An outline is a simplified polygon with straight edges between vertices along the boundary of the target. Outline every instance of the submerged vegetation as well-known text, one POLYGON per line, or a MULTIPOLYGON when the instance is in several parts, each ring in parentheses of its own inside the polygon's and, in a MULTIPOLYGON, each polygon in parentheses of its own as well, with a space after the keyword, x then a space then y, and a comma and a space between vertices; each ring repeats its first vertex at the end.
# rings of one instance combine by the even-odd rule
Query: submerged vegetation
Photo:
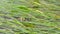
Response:
POLYGON ((0 34, 60 34, 60 0, 0 0, 0 34))

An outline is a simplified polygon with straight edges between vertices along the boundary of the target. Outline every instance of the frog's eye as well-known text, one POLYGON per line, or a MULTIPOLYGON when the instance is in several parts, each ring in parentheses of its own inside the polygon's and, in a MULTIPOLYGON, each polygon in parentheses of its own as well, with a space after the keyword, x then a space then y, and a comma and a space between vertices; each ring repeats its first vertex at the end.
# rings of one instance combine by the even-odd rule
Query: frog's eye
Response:
POLYGON ((38 6, 34 6, 31 8, 40 8, 38 6))

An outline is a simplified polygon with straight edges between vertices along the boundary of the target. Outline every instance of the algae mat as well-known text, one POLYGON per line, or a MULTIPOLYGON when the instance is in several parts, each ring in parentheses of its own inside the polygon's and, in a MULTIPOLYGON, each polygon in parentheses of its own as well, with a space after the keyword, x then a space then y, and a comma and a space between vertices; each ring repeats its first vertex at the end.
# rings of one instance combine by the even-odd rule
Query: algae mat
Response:
POLYGON ((60 0, 0 0, 0 34, 60 34, 60 0))

